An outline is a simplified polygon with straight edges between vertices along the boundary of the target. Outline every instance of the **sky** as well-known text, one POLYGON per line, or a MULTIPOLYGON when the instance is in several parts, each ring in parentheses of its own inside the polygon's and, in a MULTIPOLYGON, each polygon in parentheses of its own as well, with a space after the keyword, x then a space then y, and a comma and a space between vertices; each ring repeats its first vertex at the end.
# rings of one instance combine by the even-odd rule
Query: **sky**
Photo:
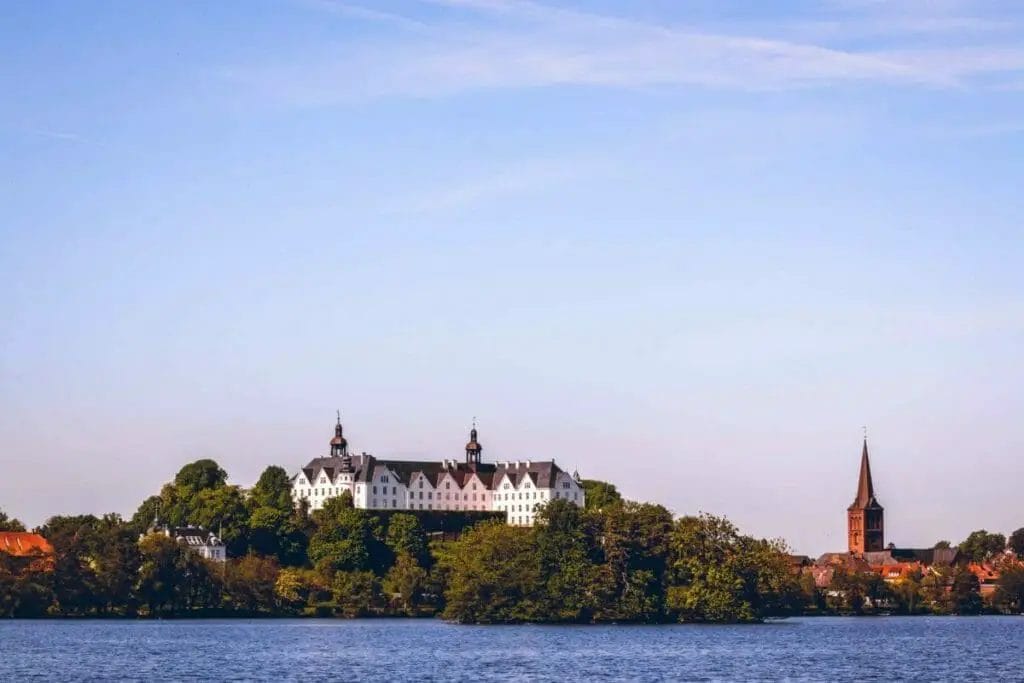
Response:
POLYGON ((189 460, 212 457, 245 487, 272 463, 293 472, 326 449, 339 408, 352 448, 382 457, 459 458, 475 415, 486 460, 547 459, 681 514, 721 513, 752 535, 784 538, 797 553, 845 550, 845 510, 855 495, 863 428, 867 427, 877 496, 886 508, 887 542, 922 547, 981 528, 1007 533, 1024 525, 1024 226, 1024 4, 991 0, 597 0, 569 3, 494 0, 141 2, 4 2, 0 21, 0 508, 34 526, 52 514, 131 512, 189 460))

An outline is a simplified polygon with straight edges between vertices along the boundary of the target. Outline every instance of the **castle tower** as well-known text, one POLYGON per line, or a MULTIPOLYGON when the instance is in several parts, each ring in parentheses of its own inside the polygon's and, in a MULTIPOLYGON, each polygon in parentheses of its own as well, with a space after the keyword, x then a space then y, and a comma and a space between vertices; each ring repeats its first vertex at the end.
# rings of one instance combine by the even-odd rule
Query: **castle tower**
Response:
POLYGON ((335 434, 330 443, 330 457, 348 457, 347 442, 343 435, 343 428, 340 419, 340 412, 339 410, 335 430, 335 434))
POLYGON ((482 446, 478 441, 478 437, 474 419, 473 426, 470 433, 470 439, 466 446, 466 463, 472 465, 478 465, 481 461, 482 446))
POLYGON ((848 548, 851 553, 860 554, 867 552, 884 550, 884 510, 876 498, 874 492, 866 436, 863 446, 857 494, 855 499, 848 509, 848 548))

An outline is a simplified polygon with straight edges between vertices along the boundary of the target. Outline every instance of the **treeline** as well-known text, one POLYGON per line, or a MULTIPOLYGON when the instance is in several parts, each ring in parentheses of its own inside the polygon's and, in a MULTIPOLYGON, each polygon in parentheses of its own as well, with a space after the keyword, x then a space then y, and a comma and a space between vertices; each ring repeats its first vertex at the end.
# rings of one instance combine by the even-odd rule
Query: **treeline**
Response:
MULTIPOLYGON (((227 484, 227 474, 213 461, 201 460, 182 467, 172 482, 144 502, 129 521, 114 515, 55 516, 37 530, 53 544, 56 553, 45 569, 30 569, 23 559, 0 554, 0 616, 32 616, 367 615, 436 615, 464 623, 567 622, 751 621, 801 611, 802 599, 798 578, 791 572, 783 544, 743 536, 726 520, 710 516, 675 518, 662 506, 622 501, 613 485, 585 481, 590 507, 584 511, 562 500, 546 505, 535 528, 520 528, 493 521, 478 522, 453 542, 429 537, 417 514, 353 509, 350 496, 340 496, 314 512, 292 506, 290 482, 283 468, 269 467, 249 492, 227 484), (167 536, 145 533, 154 520, 173 526, 200 526, 220 533, 232 558, 225 564, 210 563, 167 536)), ((16 521, 0 516, 0 528, 23 529, 16 521)))
POLYGON ((838 569, 826 588, 817 588, 810 572, 802 576, 803 589, 808 598, 806 613, 842 614, 889 613, 907 615, 928 614, 937 615, 1018 614, 1024 612, 1024 568, 1018 558, 1007 557, 996 564, 1000 576, 993 590, 986 596, 982 595, 980 582, 977 575, 962 563, 933 566, 926 572, 918 570, 889 582, 876 572, 855 572, 838 569))
MULTIPOLYGON (((901 614, 972 615, 987 613, 1024 614, 1024 527, 1007 536, 982 529, 973 532, 956 547, 956 561, 948 564, 934 564, 925 571, 919 569, 887 581, 877 572, 852 571, 845 567, 836 567, 828 587, 818 589, 809 570, 801 579, 804 592, 809 598, 808 611, 823 613, 855 614, 882 612, 901 614), (983 594, 978 572, 998 575, 994 585, 983 594)), ((947 549, 953 547, 949 541, 939 541, 934 548, 947 549)))
MULTIPOLYGON (((976 576, 951 566, 949 575, 927 575, 888 585, 876 574, 837 574, 828 589, 817 588, 811 573, 795 568, 782 542, 757 539, 741 534, 727 519, 706 515, 676 518, 662 506, 623 501, 613 485, 586 480, 587 510, 557 499, 546 506, 532 529, 487 520, 468 527, 456 541, 428 535, 418 513, 398 511, 379 512, 352 508, 351 496, 337 497, 315 512, 292 505, 290 481, 282 468, 269 466, 248 492, 227 484, 226 473, 211 460, 187 464, 159 493, 145 500, 129 521, 115 515, 56 516, 37 529, 56 549, 46 562, 0 554, 0 616, 30 617, 51 616, 437 616, 464 623, 561 622, 747 622, 807 612, 857 612, 882 606, 909 613, 922 611, 970 613, 980 604, 976 576), (146 533, 154 521, 173 526, 201 526, 221 534, 232 559, 222 564, 207 562, 171 537, 146 533)), ((1024 576, 1009 570, 1001 608, 1021 610, 1024 576)), ((0 513, 0 530, 22 530, 24 526, 0 513)))

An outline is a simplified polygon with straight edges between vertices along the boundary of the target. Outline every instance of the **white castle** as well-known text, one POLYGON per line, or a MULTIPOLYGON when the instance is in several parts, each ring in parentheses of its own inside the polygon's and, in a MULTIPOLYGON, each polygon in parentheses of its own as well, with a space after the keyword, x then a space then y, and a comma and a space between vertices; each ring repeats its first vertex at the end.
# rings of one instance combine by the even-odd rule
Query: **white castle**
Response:
POLYGON ((508 524, 532 526, 538 507, 552 500, 565 499, 583 508, 585 500, 578 473, 566 474, 553 461, 524 460, 490 463, 481 462, 482 447, 474 424, 465 448, 465 460, 409 461, 379 459, 366 453, 350 455, 339 415, 330 447, 330 456, 314 458, 292 478, 292 496, 296 505, 305 500, 311 510, 319 509, 329 499, 350 491, 356 508, 366 509, 456 511, 494 511, 504 513, 508 524))

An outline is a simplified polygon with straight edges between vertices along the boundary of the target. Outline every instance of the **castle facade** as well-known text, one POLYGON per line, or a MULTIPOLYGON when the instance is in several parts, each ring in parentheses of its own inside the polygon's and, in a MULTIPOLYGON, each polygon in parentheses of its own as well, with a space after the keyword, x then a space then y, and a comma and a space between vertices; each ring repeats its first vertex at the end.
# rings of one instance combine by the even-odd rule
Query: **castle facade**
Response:
POLYGON ((322 508, 326 501, 347 491, 351 494, 355 507, 363 509, 457 511, 470 510, 503 512, 509 525, 532 526, 538 509, 548 501, 563 499, 581 507, 585 505, 585 496, 578 473, 569 474, 556 465, 555 461, 527 459, 489 463, 482 460, 482 448, 475 425, 471 431, 463 459, 441 459, 430 461, 414 461, 383 459, 364 453, 356 455, 350 453, 339 415, 328 456, 314 458, 292 478, 292 496, 296 506, 305 500, 311 510, 322 508))

